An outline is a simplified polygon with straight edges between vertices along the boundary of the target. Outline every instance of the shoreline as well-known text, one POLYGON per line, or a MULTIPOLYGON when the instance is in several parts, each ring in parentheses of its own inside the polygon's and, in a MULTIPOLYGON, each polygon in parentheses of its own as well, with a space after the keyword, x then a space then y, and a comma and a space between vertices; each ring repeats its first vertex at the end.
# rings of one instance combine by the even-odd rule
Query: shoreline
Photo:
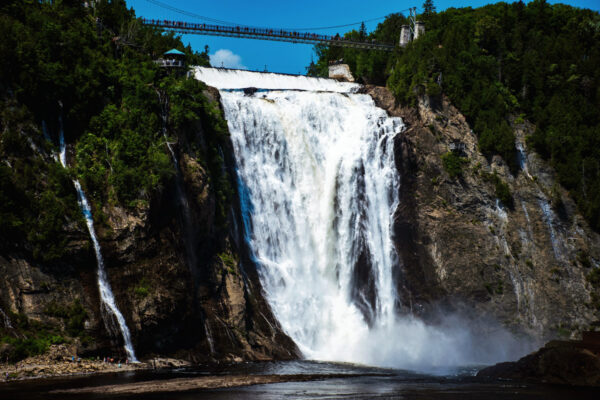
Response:
POLYGON ((72 377, 127 372, 175 368, 192 367, 191 363, 184 360, 162 357, 158 357, 135 363, 119 362, 116 360, 113 362, 107 362, 97 359, 83 359, 68 357, 62 357, 58 359, 50 357, 46 354, 25 359, 14 364, 0 364, 0 384, 28 380, 43 379, 57 377, 72 377))
POLYGON ((68 389, 62 389, 51 391, 52 394, 100 394, 123 395, 134 395, 156 393, 167 393, 193 391, 194 390, 227 388, 287 382, 303 382, 332 379, 361 377, 366 375, 375 376, 385 376, 385 374, 278 374, 263 375, 242 374, 238 375, 217 375, 197 377, 178 378, 163 380, 154 380, 141 382, 117 384, 68 389))

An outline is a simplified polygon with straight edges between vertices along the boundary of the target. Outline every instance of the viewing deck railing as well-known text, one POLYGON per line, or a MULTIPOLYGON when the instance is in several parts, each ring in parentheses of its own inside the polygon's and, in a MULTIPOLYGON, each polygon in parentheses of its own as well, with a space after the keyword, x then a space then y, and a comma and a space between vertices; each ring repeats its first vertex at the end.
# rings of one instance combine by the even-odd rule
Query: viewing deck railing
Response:
POLYGON ((163 67, 170 68, 168 67, 180 68, 184 67, 184 64, 182 60, 168 59, 161 59, 163 58, 155 60, 153 61, 161 67, 163 67))

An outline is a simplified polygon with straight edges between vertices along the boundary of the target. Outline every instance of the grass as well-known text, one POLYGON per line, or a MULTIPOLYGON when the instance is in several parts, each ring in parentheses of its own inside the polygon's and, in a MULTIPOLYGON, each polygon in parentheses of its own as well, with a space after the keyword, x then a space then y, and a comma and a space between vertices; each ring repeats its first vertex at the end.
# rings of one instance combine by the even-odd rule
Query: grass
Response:
POLYGON ((231 254, 224 252, 218 254, 218 256, 221 260, 225 266, 228 272, 234 275, 236 271, 235 268, 237 264, 237 261, 231 254))
POLYGON ((143 277, 138 284, 134 289, 134 292, 136 296, 140 298, 144 298, 148 296, 150 292, 150 284, 148 280, 144 277, 143 277))

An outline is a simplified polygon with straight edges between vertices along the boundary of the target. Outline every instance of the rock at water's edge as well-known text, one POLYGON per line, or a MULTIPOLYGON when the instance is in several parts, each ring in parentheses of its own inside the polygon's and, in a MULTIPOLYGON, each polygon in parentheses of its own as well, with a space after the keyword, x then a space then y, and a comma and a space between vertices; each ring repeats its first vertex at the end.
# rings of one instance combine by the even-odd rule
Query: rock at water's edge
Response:
POLYGON ((564 384, 578 386, 600 386, 600 346, 588 345, 579 341, 553 341, 548 343, 541 349, 514 362, 506 362, 482 369, 478 372, 477 377, 484 378, 518 380, 523 380, 542 383, 564 384))

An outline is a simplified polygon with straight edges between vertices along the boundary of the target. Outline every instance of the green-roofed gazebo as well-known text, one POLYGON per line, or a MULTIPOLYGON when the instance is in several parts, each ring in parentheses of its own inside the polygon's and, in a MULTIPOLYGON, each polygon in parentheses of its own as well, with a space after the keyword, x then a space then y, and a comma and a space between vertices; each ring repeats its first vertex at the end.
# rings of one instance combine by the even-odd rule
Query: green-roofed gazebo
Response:
POLYGON ((172 49, 164 53, 165 56, 177 55, 180 56, 185 56, 185 53, 182 52, 176 49, 172 49))
POLYGON ((161 58, 155 61, 159 66, 166 68, 177 68, 177 69, 185 67, 185 53, 182 52, 176 49, 172 49, 162 54, 164 55, 161 58))

